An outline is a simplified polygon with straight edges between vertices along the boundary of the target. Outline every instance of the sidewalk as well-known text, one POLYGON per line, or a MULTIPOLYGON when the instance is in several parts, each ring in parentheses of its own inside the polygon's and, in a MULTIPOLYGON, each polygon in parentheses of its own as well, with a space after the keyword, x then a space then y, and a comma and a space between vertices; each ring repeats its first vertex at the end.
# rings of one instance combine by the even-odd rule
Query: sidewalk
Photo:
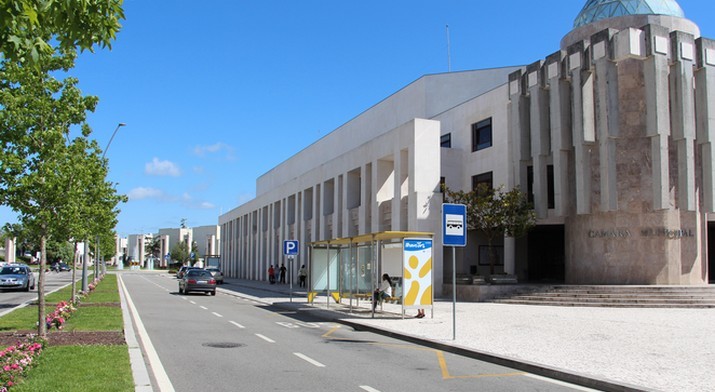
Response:
POLYGON ((499 364, 597 389, 610 390, 699 391, 714 390, 715 380, 715 309, 670 309, 561 307, 460 302, 456 303, 456 339, 453 340, 453 305, 451 300, 436 300, 433 317, 426 309, 427 318, 413 319, 416 310, 412 310, 402 319, 399 305, 385 305, 382 312, 371 318, 370 301, 360 301, 360 308, 349 309, 347 300, 341 305, 320 295, 312 306, 307 303, 305 293, 294 285, 292 303, 289 297, 289 285, 227 278, 220 292, 248 297, 287 308, 311 309, 324 318, 352 326, 422 343, 440 349, 491 361, 499 364))

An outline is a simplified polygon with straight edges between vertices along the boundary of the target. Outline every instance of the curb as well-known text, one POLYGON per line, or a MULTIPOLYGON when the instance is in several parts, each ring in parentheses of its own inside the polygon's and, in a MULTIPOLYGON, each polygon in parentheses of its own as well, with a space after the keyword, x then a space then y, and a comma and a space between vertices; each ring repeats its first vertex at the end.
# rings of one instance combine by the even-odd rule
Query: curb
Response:
POLYGON ((124 291, 124 285, 120 283, 121 277, 117 274, 119 292, 121 301, 122 314, 124 322, 124 336, 128 347, 130 363, 134 380, 135 392, 154 392, 141 348, 137 340, 132 317, 128 308, 124 291))

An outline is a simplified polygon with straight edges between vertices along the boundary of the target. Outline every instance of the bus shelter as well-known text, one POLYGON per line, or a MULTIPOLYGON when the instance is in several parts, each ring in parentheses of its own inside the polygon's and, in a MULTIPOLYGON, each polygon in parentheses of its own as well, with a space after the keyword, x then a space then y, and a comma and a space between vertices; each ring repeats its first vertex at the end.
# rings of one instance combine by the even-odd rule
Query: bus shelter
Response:
POLYGON ((310 254, 309 259, 308 302, 312 303, 317 295, 326 295, 329 308, 331 299, 344 305, 347 300, 351 311, 362 301, 372 302, 373 291, 379 286, 382 275, 386 272, 392 279, 392 296, 386 300, 400 304, 403 318, 406 309, 433 309, 434 297, 433 254, 432 233, 399 231, 387 231, 346 238, 326 240, 309 243, 310 254))

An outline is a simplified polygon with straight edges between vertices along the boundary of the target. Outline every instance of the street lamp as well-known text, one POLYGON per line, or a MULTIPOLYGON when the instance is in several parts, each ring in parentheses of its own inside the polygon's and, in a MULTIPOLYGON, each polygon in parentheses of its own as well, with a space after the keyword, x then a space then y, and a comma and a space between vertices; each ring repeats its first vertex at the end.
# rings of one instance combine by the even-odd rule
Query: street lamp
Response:
MULTIPOLYGON (((85 255, 83 260, 82 281, 82 290, 86 292, 88 287, 87 276, 87 268, 88 270, 87 261, 89 250, 87 243, 85 241, 85 255)), ((99 274, 99 260, 101 256, 100 244, 99 235, 97 235, 96 238, 97 239, 95 256, 95 278, 97 278, 99 274)), ((103 161, 109 148, 114 138, 118 131, 121 127, 126 126, 126 123, 119 122, 111 136, 109 141, 103 152, 102 157, 103 161)))

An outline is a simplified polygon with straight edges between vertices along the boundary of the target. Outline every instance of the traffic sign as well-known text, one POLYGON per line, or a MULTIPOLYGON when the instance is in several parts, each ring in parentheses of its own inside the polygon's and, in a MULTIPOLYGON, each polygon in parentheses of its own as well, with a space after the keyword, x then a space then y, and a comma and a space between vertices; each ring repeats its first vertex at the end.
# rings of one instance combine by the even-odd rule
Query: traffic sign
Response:
POLYGON ((297 256, 299 253, 299 241, 295 240, 285 240, 283 243, 283 254, 286 256, 297 256))
POLYGON ((445 203, 443 206, 443 215, 442 219, 443 227, 443 242, 444 246, 462 247, 466 247, 466 234, 467 230, 466 225, 466 206, 462 204, 453 204, 445 203))

